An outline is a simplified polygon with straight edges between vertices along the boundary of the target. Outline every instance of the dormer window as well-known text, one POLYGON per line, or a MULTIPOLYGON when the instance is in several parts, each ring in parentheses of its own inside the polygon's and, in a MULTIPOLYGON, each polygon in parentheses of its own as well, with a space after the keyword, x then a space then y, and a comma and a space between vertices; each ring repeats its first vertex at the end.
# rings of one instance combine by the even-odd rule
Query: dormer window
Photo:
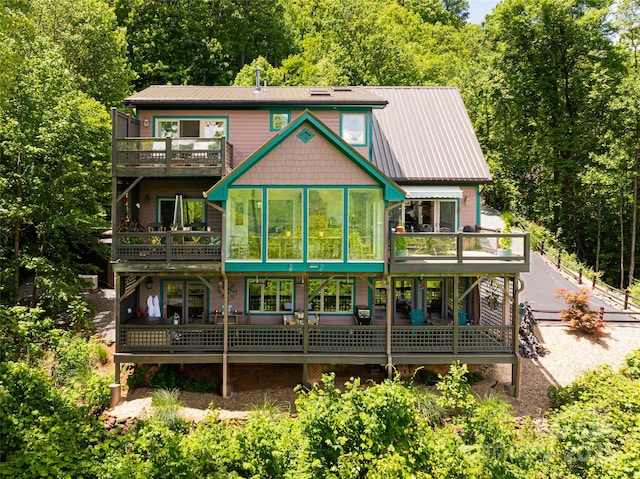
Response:
POLYGON ((367 122, 368 114, 363 112, 364 113, 342 113, 341 118, 341 134, 342 138, 352 145, 357 146, 363 146, 367 144, 367 122))

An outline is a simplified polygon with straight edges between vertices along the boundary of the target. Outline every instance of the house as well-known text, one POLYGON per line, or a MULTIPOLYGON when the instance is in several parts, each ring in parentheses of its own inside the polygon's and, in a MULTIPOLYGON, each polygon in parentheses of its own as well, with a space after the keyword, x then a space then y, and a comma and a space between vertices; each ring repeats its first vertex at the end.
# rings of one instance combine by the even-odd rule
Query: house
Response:
POLYGON ((529 270, 529 239, 527 234, 480 231, 480 186, 492 180, 457 88, 417 87, 261 87, 254 87, 152 86, 124 100, 135 116, 113 110, 113 234, 112 257, 116 294, 116 384, 122 363, 209 363, 220 368, 225 396, 230 368, 239 363, 302 363, 305 381, 310 364, 384 364, 390 373, 394 365, 447 364, 456 359, 469 363, 511 363, 513 393, 519 388, 518 313, 519 274, 529 270))

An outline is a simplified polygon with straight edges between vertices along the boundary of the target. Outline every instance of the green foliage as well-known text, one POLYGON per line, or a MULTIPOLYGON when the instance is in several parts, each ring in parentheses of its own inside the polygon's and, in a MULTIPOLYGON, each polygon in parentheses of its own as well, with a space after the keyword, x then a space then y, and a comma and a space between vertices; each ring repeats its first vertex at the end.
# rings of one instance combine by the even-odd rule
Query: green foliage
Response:
POLYGON ((180 399, 180 391, 177 389, 170 390, 166 389, 160 389, 152 393, 152 402, 151 404, 154 410, 154 418, 174 430, 183 428, 184 424, 184 420, 179 416, 179 411, 182 406, 182 403, 180 399))
POLYGON ((427 432, 425 423, 417 413, 415 398, 398 378, 362 388, 358 378, 346 383, 344 393, 335 388, 333 375, 323 375, 323 388, 317 386, 307 393, 301 391, 296 403, 302 433, 308 442, 307 459, 312 477, 353 477, 354 471, 359 471, 358 475, 365 475, 375 470, 377 462, 383 460, 389 467, 396 468, 398 459, 395 455, 407 456, 409 470, 413 470, 411 455, 416 443, 420 442, 427 432))
POLYGON ((2 362, 0 366, 0 415, 3 419, 0 423, 0 433, 3 445, 0 459, 3 464, 0 470, 3 477, 95 477, 99 468, 101 454, 94 446, 105 442, 105 432, 101 424, 88 419, 84 414, 84 409, 75 407, 75 398, 59 391, 45 371, 23 362, 2 362))
POLYGON ((468 415, 477 402, 471 393, 470 385, 467 379, 468 369, 466 364, 461 365, 459 361, 456 361, 451 364, 449 372, 445 376, 439 375, 440 381, 436 384, 436 388, 440 391, 440 396, 437 401, 438 406, 445 408, 453 415, 468 415))
POLYGON ((620 372, 625 376, 631 379, 640 380, 640 348, 628 354, 625 358, 625 364, 621 368, 620 372))
POLYGON ((0 350, 0 360, 5 361, 16 361, 20 360, 37 363, 44 355, 48 347, 61 331, 54 328, 54 321, 47 317, 41 308, 31 308, 23 306, 15 306, 10 308, 0 308, 0 335, 3 339, 3 344, 0 350))

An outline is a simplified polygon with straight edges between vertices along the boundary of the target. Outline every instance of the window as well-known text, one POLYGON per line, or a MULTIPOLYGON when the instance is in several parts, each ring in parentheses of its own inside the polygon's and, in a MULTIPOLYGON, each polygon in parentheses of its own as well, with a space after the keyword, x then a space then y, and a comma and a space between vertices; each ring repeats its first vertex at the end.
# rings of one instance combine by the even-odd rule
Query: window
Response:
MULTIPOLYGON (((200 223, 206 227, 205 203, 203 199, 189 198, 183 198, 182 202, 183 204, 183 222, 182 226, 189 226, 195 223, 200 223)), ((160 216, 157 220, 168 230, 173 223, 176 204, 176 198, 160 198, 159 203, 160 207, 159 212, 160 216)))
POLYGON ((383 226, 382 221, 384 204, 380 189, 350 189, 348 201, 349 226, 348 233, 348 260, 383 260, 383 226))
POLYGON ((205 286, 201 283, 197 282, 179 281, 166 281, 164 284, 164 293, 166 300, 166 309, 167 317, 170 318, 175 314, 179 317, 181 324, 198 323, 202 323, 203 321, 207 297, 205 286))
MULTIPOLYGON (((313 311, 320 312, 353 313, 353 304, 354 282, 350 279, 339 279, 328 281, 317 296, 314 297, 311 304, 313 311)), ((309 290, 315 293, 321 286, 325 280, 311 280, 309 283, 309 290)))
POLYGON ((252 260, 261 259, 262 255, 262 189, 238 188, 231 188, 228 195, 227 234, 227 254, 229 259, 252 260))
POLYGON ((366 145, 367 143, 366 127, 367 121, 367 113, 343 113, 341 119, 341 134, 342 138, 352 145, 366 145))
POLYGON ((302 260, 302 231, 303 214, 302 207, 302 189, 267 189, 267 220, 268 224, 267 257, 271 260, 302 260))
POLYGON ((290 119, 290 114, 287 112, 271 112, 270 119, 270 131, 278 131, 282 129, 289 123, 290 119))
POLYGON ((213 118, 211 119, 157 119, 156 124, 156 137, 189 138, 215 138, 228 136, 227 118, 213 118))
POLYGON ((343 256, 343 230, 344 202, 342 189, 308 189, 308 260, 341 260, 343 256))
POLYGON ((248 284, 249 298, 249 310, 252 312, 279 312, 288 311, 287 306, 293 304, 293 295, 294 281, 289 279, 276 279, 272 280, 265 278, 257 278, 254 280, 250 280, 248 284))

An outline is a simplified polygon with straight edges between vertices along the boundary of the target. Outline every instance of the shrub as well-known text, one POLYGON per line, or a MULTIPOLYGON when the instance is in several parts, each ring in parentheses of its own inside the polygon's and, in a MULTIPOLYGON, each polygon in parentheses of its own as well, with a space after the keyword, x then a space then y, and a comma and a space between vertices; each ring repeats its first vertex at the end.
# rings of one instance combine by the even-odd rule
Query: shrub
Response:
POLYGON ((184 421, 179 417, 179 411, 182 405, 180 398, 180 391, 176 389, 170 390, 164 389, 160 389, 152 393, 152 400, 151 404, 154 410, 154 417, 158 420, 172 429, 184 425, 184 421))
POLYGON ((577 292, 571 292, 564 288, 560 288, 554 292, 555 296, 562 299, 570 307, 561 311, 559 315, 559 320, 570 323, 570 327, 587 334, 596 334, 606 325, 598 313, 591 310, 588 303, 589 297, 588 289, 584 288, 577 292))
POLYGON ((628 354, 625 358, 625 364, 621 368, 621 373, 628 378, 633 379, 640 380, 640 348, 628 354))
POLYGON ((471 393, 470 385, 467 378, 468 372, 467 364, 460 365, 459 361, 454 361, 451 365, 449 372, 446 376, 439 375, 441 381, 436 384, 436 388, 440 391, 441 394, 437 401, 438 406, 448 409, 452 415, 468 414, 475 405, 475 398, 471 393))

